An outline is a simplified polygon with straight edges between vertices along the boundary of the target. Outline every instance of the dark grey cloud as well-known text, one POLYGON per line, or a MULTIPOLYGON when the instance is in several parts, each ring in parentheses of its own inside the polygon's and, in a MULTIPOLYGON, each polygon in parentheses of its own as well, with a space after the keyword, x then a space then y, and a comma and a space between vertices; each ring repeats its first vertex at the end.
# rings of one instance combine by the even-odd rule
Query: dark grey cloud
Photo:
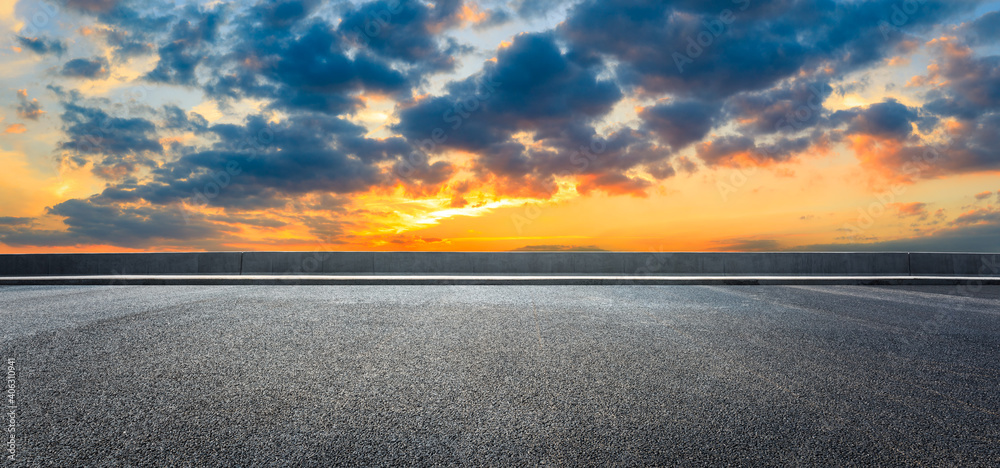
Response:
POLYGON ((919 110, 904 105, 891 98, 883 102, 872 104, 863 108, 857 108, 834 112, 830 118, 830 123, 834 126, 846 124, 846 131, 850 134, 864 134, 899 140, 904 140, 913 134, 913 124, 922 120, 919 110))
POLYGON ((81 58, 71 60, 65 63, 60 73, 63 76, 76 78, 99 79, 104 79, 110 76, 110 71, 108 61, 102 57, 96 57, 91 59, 81 58))
POLYGON ((543 34, 524 34, 515 38, 512 46, 499 50, 496 63, 487 62, 482 71, 471 77, 451 84, 446 95, 428 98, 400 111, 401 121, 395 128, 412 140, 421 140, 430 136, 436 128, 447 129, 450 137, 440 146, 476 150, 507 142, 512 133, 522 130, 541 132, 540 138, 562 134, 565 128, 575 122, 585 122, 605 114, 623 95, 612 82, 597 79, 598 70, 576 64, 561 52, 553 37, 543 34))
POLYGON ((964 38, 967 43, 976 44, 991 44, 1000 39, 1000 11, 990 11, 970 22, 962 24, 958 29, 960 35, 964 38))
POLYGON ((9 246, 20 247, 18 246, 52 247, 73 246, 87 244, 91 242, 91 240, 65 230, 56 230, 34 229, 23 227, 10 229, 0 226, 0 241, 9 246))
POLYGON ((288 28, 293 26, 300 21, 308 17, 316 8, 320 4, 319 0, 288 0, 286 1, 276 1, 262 2, 257 4, 252 7, 253 12, 262 24, 270 28, 288 28))
POLYGON ((742 132, 758 136, 779 133, 794 133, 811 128, 822 122, 827 110, 822 105, 834 90, 830 85, 821 81, 796 80, 763 91, 739 93, 726 101, 724 121, 739 121, 742 132))
POLYGON ((29 224, 34 218, 20 217, 16 217, 0 216, 0 225, 5 226, 15 226, 29 224))
POLYGON ((195 214, 189 215, 173 207, 152 206, 142 207, 124 207, 112 205, 99 205, 90 200, 71 199, 47 209, 48 214, 63 218, 67 228, 63 230, 34 229, 31 225, 33 220, 29 218, 0 218, 0 242, 10 246, 33 246, 52 247, 86 245, 112 245, 130 248, 160 249, 173 246, 191 248, 207 248, 219 241, 217 229, 202 216, 195 214))
POLYGON ((399 113, 401 122, 393 127, 414 144, 436 153, 448 149, 460 149, 478 154, 474 169, 484 176, 495 176, 501 185, 498 189, 501 193, 551 195, 556 189, 553 176, 561 172, 579 173, 569 161, 574 155, 596 143, 606 144, 598 139, 591 123, 608 112, 624 96, 613 81, 598 79, 600 69, 592 64, 580 64, 561 51, 552 34, 523 34, 514 38, 512 45, 498 50, 496 62, 486 62, 480 72, 466 79, 451 83, 444 95, 431 97, 406 105, 399 113), (529 149, 514 137, 519 132, 528 132, 548 149, 529 149))
MULTIPOLYGON (((736 121, 741 135, 722 137, 708 145, 699 146, 698 153, 709 164, 735 164, 748 155, 759 164, 785 160, 810 147, 810 139, 789 137, 807 131, 810 138, 823 138, 825 129, 853 118, 854 131, 908 131, 907 119, 928 130, 938 121, 917 109, 914 116, 892 113, 901 110, 888 104, 874 107, 859 115, 856 111, 839 115, 833 124, 823 104, 833 91, 829 83, 854 70, 874 65, 902 49, 913 34, 927 31, 942 19, 970 9, 972 5, 933 1, 923 2, 919 10, 907 15, 905 27, 883 28, 894 12, 893 1, 853 2, 785 0, 763 1, 733 0, 675 2, 584 0, 570 9, 569 16, 556 30, 569 46, 568 55, 581 64, 613 60, 618 81, 630 90, 654 96, 671 95, 671 101, 646 108, 640 113, 644 131, 656 135, 674 150, 702 141, 711 130, 736 121), (776 134, 787 135, 773 143, 759 143, 755 139, 776 134)), ((646 167, 668 175, 673 168, 651 164, 646 167)))
POLYGON ((246 37, 216 63, 215 75, 205 87, 207 93, 218 98, 252 97, 270 100, 272 107, 294 112, 321 112, 336 115, 351 112, 361 104, 355 94, 362 91, 390 94, 409 92, 411 83, 405 75, 384 62, 364 52, 349 56, 347 52, 349 45, 342 40, 329 24, 317 20, 297 27, 305 29, 300 35, 286 28, 276 29, 261 28, 258 23, 244 24, 246 37))
POLYGON ((598 136, 592 127, 581 126, 569 133, 566 138, 548 140, 555 149, 547 151, 534 151, 530 153, 539 172, 547 174, 585 176, 590 187, 597 188, 594 184, 603 181, 617 181, 619 189, 629 186, 635 187, 651 185, 646 181, 632 179, 612 178, 607 175, 619 175, 634 168, 645 167, 657 180, 672 177, 676 172, 671 164, 673 154, 669 147, 657 144, 653 135, 643 131, 625 128, 616 131, 605 137, 598 136), (588 143, 580 146, 579 141, 588 143))
POLYGON ((40 37, 27 37, 18 35, 14 38, 20 46, 40 55, 52 54, 61 55, 65 52, 65 46, 63 42, 57 39, 48 39, 40 37))
POLYGON ((880 61, 911 33, 923 32, 956 12, 968 11, 976 2, 951 2, 928 0, 906 19, 905 29, 895 28, 884 34, 883 23, 891 18, 896 0, 853 2, 786 0, 681 1, 677 2, 641 1, 585 0, 575 6, 558 30, 578 55, 612 57, 618 64, 616 72, 622 83, 649 93, 665 93, 716 100, 745 91, 763 90, 797 73, 823 64, 832 67, 834 77, 880 61))
POLYGON ((179 107, 172 105, 166 105, 163 109, 164 120, 163 127, 169 130, 173 130, 190 131, 198 133, 203 133, 208 130, 209 125, 208 121, 201 115, 193 112, 189 114, 179 107))
POLYGON ((139 56, 153 52, 155 48, 148 38, 138 38, 134 35, 120 30, 109 31, 105 36, 105 40, 109 46, 113 48, 115 55, 118 59, 126 59, 135 56, 139 56))
POLYGON ((762 166, 774 163, 788 161, 796 155, 809 149, 814 142, 819 140, 815 134, 796 138, 782 138, 771 144, 758 143, 751 137, 739 135, 727 135, 699 144, 696 152, 697 156, 709 166, 725 166, 730 167, 753 166, 762 166))
POLYGON ((721 109, 719 104, 691 100, 689 101, 671 101, 642 109, 639 113, 640 118, 644 121, 643 129, 653 132, 676 151, 682 149, 690 144, 701 140, 717 122, 721 109))
POLYGON ((114 117, 101 109, 74 102, 63 102, 65 111, 60 117, 64 125, 63 129, 67 139, 59 144, 59 148, 83 154, 124 155, 145 152, 160 153, 163 147, 159 144, 155 123, 140 117, 114 117))
MULTIPOLYGON (((166 205, 184 202, 200 202, 230 209, 252 209, 281 207, 297 195, 313 193, 354 193, 382 185, 388 186, 397 182, 396 176, 379 168, 382 162, 398 162, 410 154, 414 149, 399 138, 377 140, 364 138, 364 128, 335 117, 316 115, 293 116, 279 124, 270 124, 261 116, 251 116, 242 125, 224 124, 204 126, 175 108, 166 107, 165 128, 188 128, 194 124, 194 130, 214 141, 207 147, 186 148, 180 157, 151 169, 152 179, 141 183, 123 183, 110 186, 91 200, 96 204, 103 205, 144 201, 154 205, 166 205)), ((429 187, 444 183, 447 178, 434 173, 443 171, 450 175, 450 165, 432 165, 432 170, 412 178, 429 187)))
MULTIPOLYGON (((135 56, 151 53, 157 50, 157 43, 166 40, 171 25, 184 18, 196 8, 180 9, 176 3, 168 0, 118 1, 96 2, 91 8, 72 1, 61 0, 69 11, 78 11, 93 16, 97 23, 104 27, 93 31, 96 36, 102 37, 111 48, 114 60, 122 61, 135 56)), ((194 17, 187 20, 197 22, 198 18, 194 17)))
POLYGON ((456 56, 472 50, 443 35, 444 31, 460 24, 459 13, 464 2, 460 0, 442 0, 427 4, 420 2, 404 2, 390 0, 364 3, 353 10, 345 12, 338 27, 339 32, 346 38, 353 41, 380 58, 401 61, 415 68, 418 75, 454 69, 456 56))
POLYGON ((213 231, 206 223, 194 223, 189 219, 185 219, 184 214, 176 210, 159 207, 145 207, 127 208, 95 204, 88 200, 72 199, 53 206, 48 210, 49 214, 64 217, 64 222, 68 227, 67 232, 81 239, 85 239, 95 243, 110 243, 124 247, 147 248, 154 245, 160 240, 184 240, 204 238, 212 235, 213 231))
POLYGON ((209 45, 215 40, 219 26, 223 21, 221 7, 209 11, 201 10, 193 6, 188 6, 184 12, 185 16, 174 24, 168 38, 158 48, 159 60, 155 68, 146 75, 146 79, 155 82, 184 85, 196 85, 195 74, 196 68, 205 57, 207 53, 203 46, 209 45))

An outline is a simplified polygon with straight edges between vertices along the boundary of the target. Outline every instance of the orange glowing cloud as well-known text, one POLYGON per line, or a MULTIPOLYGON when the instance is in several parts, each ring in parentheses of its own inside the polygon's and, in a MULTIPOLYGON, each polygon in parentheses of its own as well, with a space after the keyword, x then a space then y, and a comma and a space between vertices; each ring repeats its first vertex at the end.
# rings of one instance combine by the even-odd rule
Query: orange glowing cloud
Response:
POLYGON ((474 24, 479 24, 485 21, 489 18, 489 14, 481 10, 478 5, 471 3, 467 3, 462 8, 458 16, 459 19, 464 22, 474 24))
POLYGON ((14 124, 8 125, 4 133, 11 134, 19 134, 24 133, 28 130, 24 124, 17 123, 19 124, 14 124))
POLYGON ((595 191, 601 191, 611 195, 630 195, 634 197, 644 198, 648 197, 647 189, 651 187, 652 183, 647 180, 636 177, 632 178, 623 174, 615 173, 607 173, 599 175, 587 175, 579 177, 579 182, 576 188, 577 192, 583 195, 587 195, 595 191))
POLYGON ((855 134, 847 137, 851 151, 863 167, 879 175, 883 178, 905 182, 911 182, 911 177, 898 173, 898 165, 893 163, 903 146, 899 140, 863 134, 855 134))
POLYGON ((940 37, 927 42, 928 47, 939 52, 945 58, 945 68, 938 63, 932 63, 927 66, 927 74, 923 76, 914 76, 907 82, 906 87, 926 86, 943 87, 948 85, 949 81, 946 76, 949 70, 953 70, 957 67, 964 67, 973 55, 972 49, 959 41, 954 37, 940 37))
POLYGON ((529 175, 521 177, 505 176, 499 176, 490 174, 481 186, 485 191, 499 198, 527 198, 539 200, 547 200, 553 197, 558 191, 558 187, 553 179, 534 175, 529 175))
POLYGON ((889 204, 890 207, 896 210, 901 217, 917 217, 926 218, 929 214, 927 210, 927 204, 920 202, 913 202, 909 203, 893 203, 889 204))
POLYGON ((897 56, 896 57, 892 57, 886 60, 886 64, 891 67, 910 65, 911 61, 911 57, 897 56))

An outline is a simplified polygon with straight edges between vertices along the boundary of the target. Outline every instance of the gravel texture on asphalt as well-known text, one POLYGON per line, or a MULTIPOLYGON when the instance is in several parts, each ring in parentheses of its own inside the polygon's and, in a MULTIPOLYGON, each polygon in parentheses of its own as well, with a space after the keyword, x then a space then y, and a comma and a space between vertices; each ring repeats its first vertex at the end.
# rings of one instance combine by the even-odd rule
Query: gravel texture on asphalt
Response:
POLYGON ((960 294, 957 287, 768 286, 41 286, 0 288, 0 358, 16 360, 16 464, 63 466, 453 465, 918 465, 999 466, 1000 456, 1000 286, 960 294))

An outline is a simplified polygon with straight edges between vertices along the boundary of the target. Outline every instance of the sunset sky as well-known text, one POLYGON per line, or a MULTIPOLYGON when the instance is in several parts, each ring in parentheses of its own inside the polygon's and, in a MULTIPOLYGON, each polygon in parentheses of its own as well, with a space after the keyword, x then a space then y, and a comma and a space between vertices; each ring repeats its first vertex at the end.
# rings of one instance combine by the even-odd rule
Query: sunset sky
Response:
POLYGON ((481 1, 251 1, 5 0, 0 8, 0 252, 267 250, 817 250, 1000 251, 1000 1, 871 0, 481 1))

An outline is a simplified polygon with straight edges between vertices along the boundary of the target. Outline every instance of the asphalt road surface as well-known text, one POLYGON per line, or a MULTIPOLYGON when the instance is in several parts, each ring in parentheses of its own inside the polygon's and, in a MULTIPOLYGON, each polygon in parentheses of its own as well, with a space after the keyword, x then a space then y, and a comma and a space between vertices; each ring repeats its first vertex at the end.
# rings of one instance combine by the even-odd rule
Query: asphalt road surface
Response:
POLYGON ((61 287, 0 287, 0 339, 4 369, 14 367, 14 422, 9 421, 8 393, 4 390, 4 450, 8 449, 8 426, 15 427, 15 464, 66 466, 147 465, 203 466, 312 465, 727 465, 1000 465, 1000 287, 987 287, 973 294, 953 287, 759 286, 309 286, 155 287, 151 286, 61 287))

